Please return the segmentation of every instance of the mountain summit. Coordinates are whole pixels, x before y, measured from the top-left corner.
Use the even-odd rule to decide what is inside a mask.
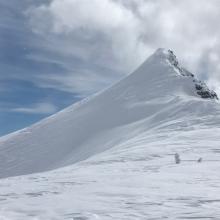
[[[194,96],[198,96],[202,98],[209,99],[214,99],[218,100],[218,97],[216,93],[210,89],[208,87],[205,83],[197,79],[194,74],[191,73],[179,64],[179,62],[176,56],[172,50],[168,50],[160,48],[144,62],[141,67],[137,69],[134,73],[134,77],[143,80],[142,76],[137,77],[137,75],[145,74],[145,78],[149,81],[156,81],[161,86],[151,84],[152,89],[156,90],[157,87],[167,89],[166,93],[169,92],[173,94],[171,95],[176,95],[182,92],[189,95]],[[162,90],[163,93],[161,93],[162,95],[166,94]]]
[[[119,146],[125,143],[129,140],[142,134],[143,135],[150,130],[155,129],[174,119],[181,121],[182,118],[201,117],[205,114],[215,114],[215,110],[219,104],[213,101],[213,99],[218,99],[216,93],[212,91],[203,83],[195,78],[193,74],[181,67],[174,53],[170,50],[159,49],[133,73],[110,88],[99,94],[75,104],[64,110],[30,127],[1,138],[0,141],[0,177],[6,177],[45,171],[73,164],[114,147]]]
[[[46,220],[73,219],[133,220],[160,219],[220,219],[219,205],[220,183],[219,173],[220,163],[220,106],[216,94],[181,66],[173,52],[169,50],[159,49],[133,73],[110,88],[99,94],[77,103],[62,111],[30,127],[4,137],[0,138],[0,174],[1,182],[0,205],[0,219],[23,220],[46,219]],[[32,175],[17,176],[24,174]]]
[[[214,91],[209,89],[207,85],[203,82],[195,78],[194,74],[191,73],[184,68],[180,66],[178,61],[176,57],[173,52],[174,51],[168,50],[167,57],[167,58],[170,63],[177,71],[180,75],[188,77],[192,77],[193,79],[194,85],[195,83],[195,88],[197,92],[197,94],[203,98],[217,99],[218,101],[218,97],[217,95]],[[164,49],[162,49],[162,53],[164,53]],[[160,48],[159,51],[161,50]]]

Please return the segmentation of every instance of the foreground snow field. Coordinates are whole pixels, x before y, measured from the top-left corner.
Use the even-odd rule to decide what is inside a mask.
[[[187,71],[179,66],[175,57],[171,52],[160,49],[153,55],[135,72],[111,88],[98,95],[71,107],[31,127],[0,139],[0,205],[0,219],[7,220],[33,220],[49,220],[72,219],[76,220],[99,219],[129,219],[220,219],[220,113],[220,106],[214,93]],[[178,164],[174,163],[174,153],[179,153],[182,159],[189,160]],[[202,164],[195,161],[200,157],[204,158]],[[206,100],[201,97],[201,90],[203,95],[209,96]]]
[[[27,220],[31,219],[35,220],[48,219],[54,220],[67,219],[83,220],[90,219],[160,219],[220,219],[220,162],[209,162],[205,159],[219,159],[219,136],[220,128],[216,129],[214,125],[210,125],[208,121],[192,127],[195,130],[188,130],[185,126],[185,122],[172,121],[163,128],[154,129],[145,135],[137,137],[123,144],[81,163],[50,172],[5,179],[0,182],[1,191],[0,198],[0,219]],[[173,152],[179,152],[183,159],[198,159],[198,155],[204,158],[203,163],[189,162],[183,162],[179,165],[174,164]]]

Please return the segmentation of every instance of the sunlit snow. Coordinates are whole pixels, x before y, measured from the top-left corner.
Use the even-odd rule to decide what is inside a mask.
[[[114,219],[120,220],[149,219],[220,219],[220,114],[220,107],[217,97],[201,98],[195,84],[199,82],[195,77],[170,59],[173,54],[169,51],[159,49],[140,67],[133,73],[112,87],[103,92],[70,107],[51,117],[44,120],[33,126],[4,137],[0,138],[0,205],[0,219],[7,220],[52,220],[69,219],[76,220],[99,219],[103,220]],[[175,164],[175,152],[181,156],[181,164]],[[214,94],[205,84],[201,83],[205,91]],[[201,163],[196,162],[199,158],[203,159]]]

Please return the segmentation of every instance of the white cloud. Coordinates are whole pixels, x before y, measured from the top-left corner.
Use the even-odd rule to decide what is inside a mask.
[[[146,52],[142,50],[143,46],[142,41],[139,40],[139,34],[141,31],[140,21],[133,13],[133,12],[122,5],[110,0],[63,0],[53,0],[50,5],[43,5],[37,8],[33,8],[28,11],[28,15],[30,16],[32,26],[35,32],[38,33],[52,34],[62,36],[65,38],[72,36],[72,45],[67,45],[74,51],[78,44],[81,45],[81,51],[87,51],[87,59],[91,59],[94,61],[105,62],[110,63],[104,59],[114,60],[114,65],[120,66],[116,62],[132,68],[136,60],[139,64],[142,55],[142,60]],[[45,23],[45,18],[49,21]],[[136,54],[139,47],[140,51]]]
[[[59,90],[72,93],[76,93],[77,90],[77,95],[82,98],[89,96],[90,94],[94,94],[94,93],[103,89],[103,87],[107,87],[110,83],[116,81],[107,76],[105,77],[104,78],[101,74],[92,72],[93,71],[88,71],[84,70],[84,71],[80,73],[83,73],[83,77],[82,74],[78,73],[73,74],[69,73],[67,73],[63,76],[64,75],[50,75],[42,76],[41,81],[38,82],[40,87],[45,88],[52,88],[54,89],[59,88]]]
[[[173,49],[189,69],[201,75],[205,78],[216,88],[220,85],[219,69],[220,51],[219,43],[220,35],[220,30],[218,26],[220,18],[220,0],[214,0],[210,1],[204,0],[186,0],[182,1],[172,0],[72,0],[52,0],[51,3],[29,9],[28,13],[33,30],[47,39],[47,45],[50,49],[70,56],[72,55],[77,56],[89,63],[96,64],[100,66],[111,66],[116,73],[120,71],[124,73],[129,73],[147,57],[151,53],[159,47],[164,47]],[[69,81],[74,83],[76,78],[87,81],[88,74],[76,73],[73,71],[68,77]],[[70,83],[63,83],[63,86],[71,87]],[[89,84],[85,83],[84,86],[95,86],[94,83]],[[60,83],[65,81],[62,77],[59,77]],[[49,38],[53,43],[50,47]],[[72,89],[80,89],[73,86]],[[105,78],[105,72],[102,77]]]
[[[56,106],[50,103],[38,103],[31,106],[27,107],[25,107],[15,108],[10,111],[21,113],[32,114],[50,114],[54,113],[58,110]]]

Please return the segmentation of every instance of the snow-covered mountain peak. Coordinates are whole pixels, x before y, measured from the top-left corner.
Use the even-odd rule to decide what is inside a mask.
[[[205,83],[197,79],[194,74],[189,71],[180,64],[175,54],[172,50],[168,50],[163,48],[159,48],[136,70],[131,78],[132,82],[136,81],[140,85],[144,82],[152,87],[155,91],[157,87],[160,87],[161,94],[156,93],[158,96],[163,95],[174,95],[187,94],[191,96],[198,96],[202,98],[209,99],[214,99],[218,100],[218,97],[216,93],[210,89],[208,87]],[[154,84],[150,83],[153,80]]]
[[[158,64],[160,63],[167,64],[172,67],[177,75],[188,76],[194,77],[194,75],[181,66],[181,65],[179,62],[177,57],[173,51],[169,49],[168,50],[163,48],[160,48],[156,50],[155,53],[152,54],[150,58],[146,61],[147,65],[149,65],[149,62],[157,63]],[[164,71],[165,75],[166,74],[169,73]]]
[[[163,48],[158,48],[151,56],[151,58],[158,59],[156,60],[161,59],[168,60],[174,64],[176,61],[178,65],[178,61],[176,56],[172,50]]]
[[[212,91],[203,83],[195,78],[193,74],[181,67],[174,53],[170,50],[159,49],[151,56],[133,73],[110,88],[99,94],[75,104],[64,110],[30,127],[17,132],[6,137],[0,138],[0,178],[50,170],[73,164],[86,159],[101,152],[122,144],[133,138],[150,130],[161,126],[175,116],[175,120],[181,120],[185,117],[188,118],[194,112],[198,112],[203,118],[203,113],[212,112],[217,113],[212,109],[219,108],[217,103],[214,102],[204,103],[201,98],[217,99],[216,93]]]
[[[170,74],[171,75],[177,75],[192,76],[194,75],[190,73],[183,68],[180,64],[176,56],[173,51],[169,49],[159,48],[148,58],[136,72],[140,70],[141,69],[145,69],[147,70],[150,66],[154,66],[154,68],[151,72],[157,77],[160,77],[160,74],[156,75],[155,73],[155,69],[159,68],[164,71],[161,71],[161,75],[165,75],[166,74],[168,78]],[[149,77],[149,71],[147,74],[148,74]]]
[[[74,104],[66,109],[27,128],[5,137],[0,138],[0,220],[31,220],[44,219],[48,220],[73,219],[133,220],[160,219],[220,219],[219,181],[220,154],[220,107],[219,103],[212,100],[205,101],[201,98],[217,99],[217,95],[180,65],[174,53],[170,50],[159,49],[134,72],[113,86],[98,94]],[[174,156],[177,152],[179,156],[179,164],[175,163]]]

